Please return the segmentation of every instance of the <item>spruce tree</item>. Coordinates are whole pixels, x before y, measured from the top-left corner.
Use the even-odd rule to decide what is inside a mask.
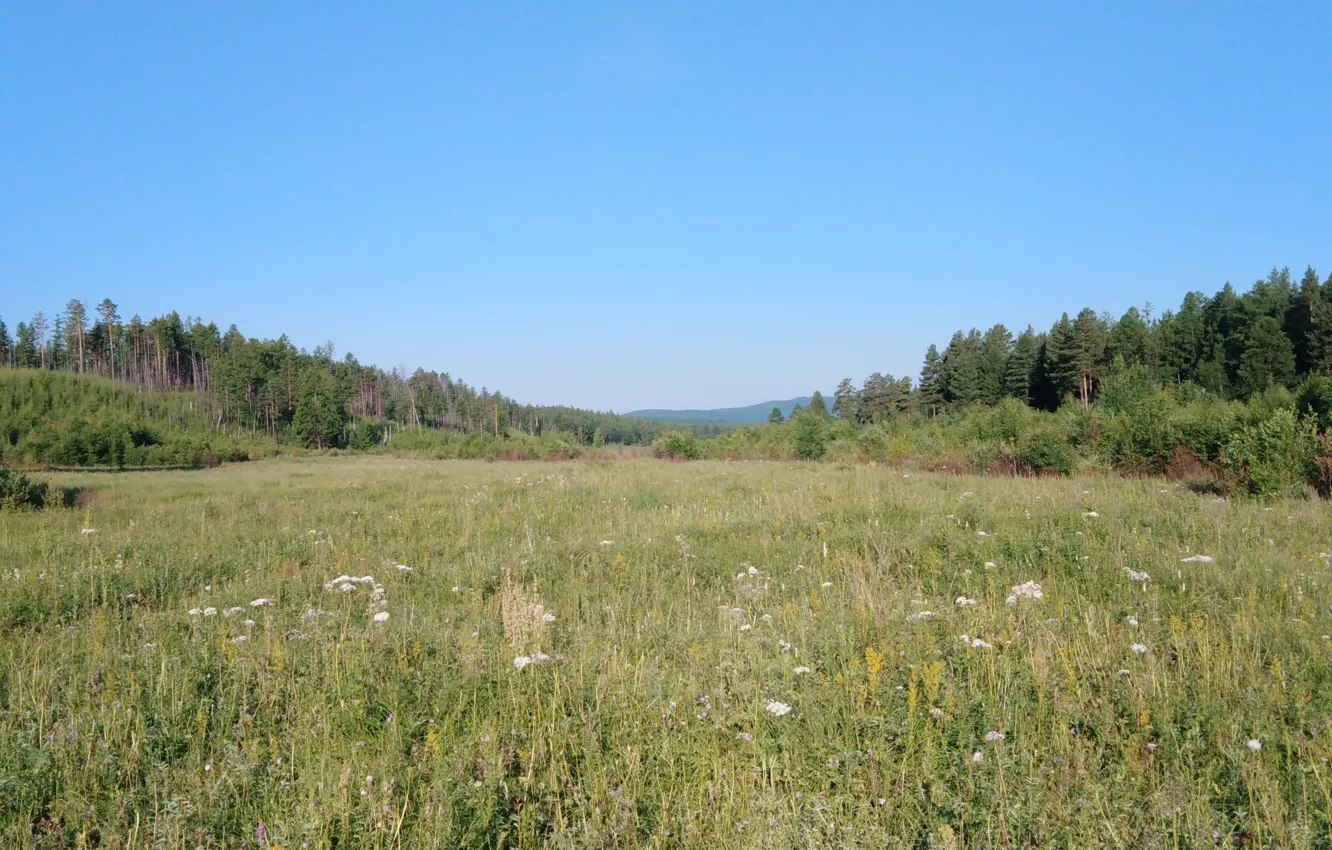
[[[766,421],[771,424],[781,424],[786,421],[780,407],[774,406],[769,414]]]
[[[12,366],[13,343],[3,320],[0,320],[0,366]]]
[[[997,404],[1004,395],[1005,379],[1008,359],[1011,355],[1013,343],[1012,335],[1003,324],[997,324],[987,330],[981,341],[979,355],[979,400],[990,405]]]
[[[1030,326],[1014,340],[1012,351],[1006,361],[1002,392],[1006,396],[1016,398],[1028,404],[1032,404],[1031,391],[1031,381],[1039,349],[1039,339]]]
[[[1110,330],[1107,351],[1107,360],[1112,361],[1117,357],[1122,358],[1126,366],[1144,365],[1148,363],[1150,329],[1137,307],[1130,307]]]
[[[1048,335],[1045,356],[1046,373],[1056,405],[1066,396],[1077,393],[1080,387],[1081,371],[1073,324],[1069,319],[1068,314],[1064,313],[1051,329]]]
[[[1265,314],[1255,321],[1250,329],[1246,346],[1240,365],[1238,390],[1246,397],[1278,385],[1288,385],[1292,383],[1295,375],[1294,347],[1276,318]]]
[[[920,375],[917,394],[920,409],[927,417],[936,415],[943,401],[941,382],[942,377],[941,372],[942,367],[941,358],[935,344],[929,344]]]
[[[811,398],[810,403],[807,409],[814,414],[825,418],[829,417],[829,412],[825,401],[820,391],[815,390]]]

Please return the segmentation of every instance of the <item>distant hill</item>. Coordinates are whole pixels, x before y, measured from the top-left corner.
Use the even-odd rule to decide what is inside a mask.
[[[672,421],[681,420],[690,420],[700,422],[727,422],[749,424],[766,422],[773,407],[778,407],[788,418],[795,405],[807,406],[812,398],[808,396],[785,400],[768,401],[744,407],[682,410],[656,409],[635,410],[624,415],[634,417]]]

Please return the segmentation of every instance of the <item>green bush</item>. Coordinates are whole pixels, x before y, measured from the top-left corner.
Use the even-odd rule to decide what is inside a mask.
[[[817,460],[823,457],[827,449],[827,436],[824,429],[824,420],[816,414],[806,412],[796,416],[792,421],[793,440],[796,456],[803,460]]]
[[[652,442],[652,452],[655,457],[662,458],[685,460],[694,460],[702,457],[703,451],[698,439],[693,433],[678,431],[667,431],[658,435]]]
[[[1073,474],[1077,466],[1078,456],[1062,430],[1057,426],[1046,425],[1032,430],[1023,435],[1017,446],[1016,453],[1017,460],[1030,472],[1053,472],[1065,475]]]
[[[31,481],[26,475],[13,470],[0,468],[0,509],[9,510],[40,509],[45,506],[50,496],[49,484]]]
[[[1226,474],[1230,491],[1263,498],[1287,495],[1304,495],[1308,493],[1309,485],[1318,478],[1315,462],[1317,443],[1312,423],[1300,421],[1292,408],[1278,408],[1266,419],[1240,428],[1228,441],[1221,452],[1221,465]]]

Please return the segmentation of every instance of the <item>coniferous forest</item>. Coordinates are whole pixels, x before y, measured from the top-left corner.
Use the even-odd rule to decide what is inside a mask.
[[[1237,441],[1271,454],[1274,440],[1305,459],[1285,462],[1284,480],[1320,484],[1315,435],[1332,425],[1332,282],[1308,267],[1297,282],[1288,269],[1276,269],[1242,293],[1228,284],[1212,295],[1190,291],[1175,310],[1131,307],[1118,317],[1083,308],[1041,332],[1030,326],[1015,335],[1003,324],[953,334],[945,347],[928,346],[918,380],[875,372],[859,386],[844,378],[828,401],[817,391],[807,410],[795,410],[789,423],[776,409],[766,426],[739,428],[716,423],[662,422],[563,407],[526,404],[484,387],[479,390],[446,372],[385,370],[336,353],[331,342],[306,352],[284,336],[266,341],[174,312],[152,319],[122,318],[118,305],[105,298],[93,309],[75,298],[51,319],[40,313],[10,328],[0,320],[0,363],[9,368],[0,410],[0,458],[62,464],[157,465],[243,458],[279,447],[422,450],[441,456],[573,456],[586,446],[651,444],[658,455],[817,458],[854,455],[862,460],[895,461],[914,455],[985,471],[1068,472],[1089,461],[1158,473],[1173,463],[1235,469],[1248,487],[1279,490],[1252,483],[1256,473]]]
[[[511,434],[557,434],[571,445],[644,444],[665,427],[663,423],[566,407],[523,404],[497,391],[476,388],[445,373],[418,369],[410,374],[362,364],[351,354],[336,358],[332,342],[307,352],[283,336],[269,341],[245,337],[234,324],[223,333],[216,323],[172,313],[145,321],[136,315],[125,321],[117,305],[105,298],[91,312],[84,302],[72,298],[53,319],[40,312],[11,329],[0,319],[0,363],[12,369],[44,371],[87,378],[76,391],[52,376],[5,377],[8,398],[0,397],[0,457],[27,442],[23,458],[74,464],[116,462],[125,457],[185,463],[206,453],[205,440],[188,441],[181,452],[134,452],[159,437],[143,429],[141,420],[214,435],[241,445],[267,442],[315,448],[436,448],[448,444],[472,447],[473,454]],[[711,422],[684,425],[704,437],[719,434],[726,427]],[[124,397],[126,388],[147,392]],[[127,423],[106,424],[107,416]],[[78,434],[68,439],[71,423]]]

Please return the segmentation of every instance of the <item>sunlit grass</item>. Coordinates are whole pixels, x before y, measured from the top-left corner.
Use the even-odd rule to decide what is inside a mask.
[[[1318,502],[1226,503],[1153,480],[961,478],[827,465],[630,462],[495,464],[351,458],[270,461],[206,471],[56,477],[62,486],[85,486],[84,507],[0,517],[0,846],[255,846],[258,821],[278,847],[628,846],[767,847],[1328,847],[1332,807],[1332,658],[1328,512]]]

